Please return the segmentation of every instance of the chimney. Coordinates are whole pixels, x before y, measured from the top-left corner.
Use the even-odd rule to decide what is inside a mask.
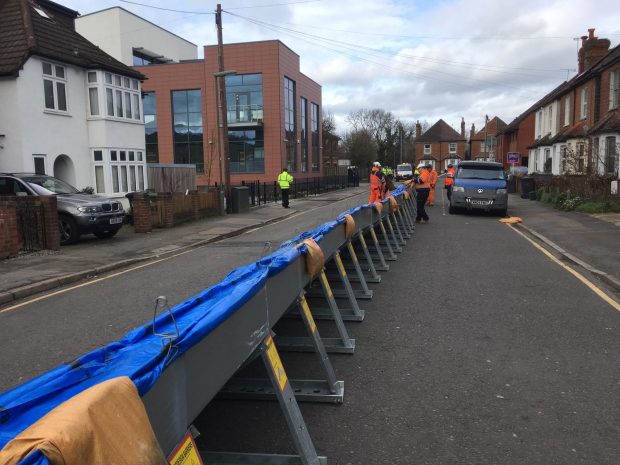
[[[594,35],[595,28],[588,28],[588,36],[581,36],[582,44],[578,54],[578,72],[581,73],[589,69],[608,53],[609,48],[611,44],[608,39],[600,39]]]
[[[470,131],[470,140],[472,140],[475,136],[475,127],[474,123],[472,123]]]
[[[417,122],[416,120],[415,130],[415,134],[416,138],[419,138],[421,135],[421,125],[418,120]]]
[[[465,124],[464,117],[462,117],[461,124],[461,138],[464,139],[465,139]]]

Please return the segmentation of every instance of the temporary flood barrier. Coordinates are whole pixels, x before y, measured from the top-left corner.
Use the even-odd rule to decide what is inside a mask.
[[[296,401],[343,402],[344,382],[337,379],[327,354],[333,352],[354,353],[356,341],[349,337],[344,321],[364,321],[364,312],[357,301],[373,297],[367,283],[381,283],[380,272],[389,270],[389,261],[395,261],[414,229],[415,205],[413,191],[402,185],[382,202],[353,208],[310,232],[305,232],[288,241],[268,256],[231,272],[223,281],[155,317],[153,321],[128,333],[125,337],[79,358],[70,364],[60,366],[28,382],[0,395],[0,462],[11,458],[2,456],[5,445],[62,403],[91,387],[114,378],[126,376],[134,383],[143,402],[156,438],[163,451],[168,455],[184,437],[196,417],[215,396],[234,398],[278,399],[299,455],[288,456],[202,452],[208,464],[260,463],[313,465],[326,463],[326,459],[317,455]],[[326,380],[289,380],[278,354],[277,349],[317,352]],[[284,315],[303,319],[308,337],[274,336],[271,329]],[[246,380],[233,377],[250,359],[262,358],[269,374],[270,380]],[[339,334],[338,338],[320,338],[315,321],[320,318],[334,321]],[[44,454],[34,451],[16,464],[48,464]],[[318,266],[313,256],[317,243],[323,256]]]

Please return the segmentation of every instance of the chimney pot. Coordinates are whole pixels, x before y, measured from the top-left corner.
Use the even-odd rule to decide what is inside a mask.
[[[588,38],[587,36],[581,36],[582,46],[585,46],[585,44]]]
[[[595,28],[589,28],[588,31],[589,35],[589,39],[593,39],[595,38],[594,35]]]

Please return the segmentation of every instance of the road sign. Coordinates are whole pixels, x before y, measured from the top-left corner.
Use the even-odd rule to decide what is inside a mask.
[[[518,152],[508,152],[507,155],[507,159],[508,163],[513,164],[518,164],[520,161],[520,153]]]

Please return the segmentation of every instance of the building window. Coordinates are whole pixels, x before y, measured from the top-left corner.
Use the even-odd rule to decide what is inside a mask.
[[[548,109],[548,133],[553,133],[553,108],[551,105]]]
[[[565,103],[564,114],[564,126],[568,126],[570,123],[570,105],[571,97],[569,93],[567,96],[566,94],[564,105]]]
[[[169,60],[163,60],[163,59],[147,55],[134,48],[133,51],[133,66],[145,66],[153,64],[160,64],[169,62]]]
[[[584,173],[585,171],[585,144],[583,143],[578,143],[577,146],[577,161],[576,165],[577,173]]]
[[[606,137],[605,142],[605,174],[616,174],[618,167],[618,152],[616,144],[616,137]]]
[[[620,83],[620,68],[610,72],[610,81],[609,104],[609,109],[613,109],[618,107],[619,103]]]
[[[264,173],[264,148],[263,131],[261,127],[254,130],[228,131],[229,143],[230,171],[233,173]]]
[[[66,70],[64,66],[57,65],[50,63],[42,62],[43,74],[45,109],[63,112],[67,112],[67,104],[66,87],[67,83],[66,76]]]
[[[547,147],[544,151],[544,162],[543,169],[544,173],[551,173],[552,171],[552,162],[551,149]]]
[[[284,80],[284,122],[285,140],[286,166],[289,172],[297,172],[297,143],[295,109],[296,109],[295,82],[290,79],[285,77]]]
[[[449,153],[456,153],[457,151],[457,144],[455,143],[449,143]]]
[[[312,134],[311,132],[312,150],[312,172],[320,172],[320,147],[319,140],[320,142],[319,133],[319,107],[316,103],[311,103],[311,126]]]
[[[106,112],[107,116],[126,120],[141,121],[140,105],[139,104],[140,99],[139,84],[137,80],[110,73],[105,73],[104,75],[106,106]]]
[[[88,87],[89,96],[89,100],[90,116],[99,116],[99,96],[97,87]]]
[[[204,173],[203,136],[202,113],[202,100],[200,88],[193,90],[182,90],[172,91],[173,122],[174,140],[174,159],[175,163],[184,164],[195,164],[197,173]]]
[[[300,100],[300,121],[301,125],[300,129],[301,151],[301,172],[303,173],[308,172],[308,126],[307,109],[308,101],[303,96]]]
[[[41,175],[45,175],[46,173],[46,155],[40,155],[36,154],[38,155],[33,155],[34,171],[37,174]]]
[[[559,174],[564,174],[567,172],[568,168],[568,159],[567,146],[563,144],[560,148],[561,164],[561,173]]]
[[[106,159],[102,165],[95,164],[95,181],[97,192],[105,192],[105,185],[105,177],[109,176],[113,193],[122,193],[145,190],[144,161],[143,152],[138,150],[109,150],[109,163]],[[98,150],[94,150],[94,158],[97,159]]]
[[[580,115],[581,119],[585,119],[587,117],[588,105],[588,88],[584,86],[581,90],[581,111]]]
[[[538,113],[537,122],[537,138],[540,138],[542,135],[542,122],[543,114],[541,109]]]
[[[156,97],[155,92],[147,92],[143,94],[142,100],[142,104],[144,115],[145,131],[146,153],[146,159],[147,163],[159,163],[158,150],[157,114],[156,111]]]
[[[431,153],[431,144],[424,144],[424,154],[426,155],[430,155]]]
[[[227,106],[227,120],[229,124],[248,123],[259,123],[263,121],[263,103],[262,74],[247,74],[243,75],[230,75],[225,77],[225,82]]]
[[[105,185],[104,166],[102,165],[94,165],[95,183],[95,189],[97,193],[105,193],[106,191]]]

